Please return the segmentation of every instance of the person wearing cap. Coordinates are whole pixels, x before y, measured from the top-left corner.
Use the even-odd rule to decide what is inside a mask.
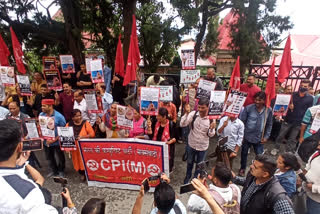
[[[57,111],[53,109],[54,101],[54,99],[43,99],[42,102],[42,111],[40,114],[40,116],[54,117],[55,140],[44,140],[44,150],[51,169],[51,171],[48,175],[48,177],[55,176],[57,176],[64,177],[65,159],[65,157],[63,151],[61,151],[59,144],[58,138],[57,127],[65,127],[66,123],[64,116]]]
[[[99,54],[98,59],[101,59],[102,63],[103,70],[104,80],[106,87],[106,92],[110,93],[110,89],[111,77],[111,73],[112,73],[110,68],[106,65],[105,64],[105,60],[104,56],[100,55]]]

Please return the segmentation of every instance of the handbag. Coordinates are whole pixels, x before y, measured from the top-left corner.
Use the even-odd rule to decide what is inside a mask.
[[[297,190],[297,192],[293,194],[291,199],[293,204],[293,208],[295,212],[295,213],[299,214],[303,214],[307,212],[307,207],[306,202],[307,196],[305,191],[303,190],[302,189],[299,193]]]

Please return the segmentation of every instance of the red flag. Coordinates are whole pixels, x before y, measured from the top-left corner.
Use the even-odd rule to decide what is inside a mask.
[[[269,107],[270,107],[271,100],[276,97],[275,88],[275,57],[273,60],[272,66],[271,66],[267,81],[266,86],[265,92],[266,94],[266,106]]]
[[[137,64],[135,60],[135,56],[134,43],[132,35],[130,38],[130,44],[128,53],[128,57],[127,61],[125,77],[124,76],[123,86],[125,86],[132,81],[136,80],[136,72]]]
[[[27,73],[26,72],[22,58],[23,57],[23,53],[22,50],[21,45],[18,40],[15,33],[12,28],[11,26],[10,29],[11,34],[12,42],[13,51],[16,63],[18,71],[23,74]]]
[[[119,36],[116,55],[115,69],[115,73],[119,74],[122,77],[124,77],[124,63],[122,47],[121,41],[120,37],[121,39],[121,33]]]
[[[237,60],[235,66],[233,69],[233,71],[230,79],[229,86],[232,89],[240,89],[240,58],[238,55]]]
[[[10,56],[10,52],[1,35],[0,33],[0,64],[3,66],[8,66],[9,64],[8,57]]]
[[[141,63],[140,62],[140,53],[139,49],[137,33],[136,30],[137,32],[136,23],[136,19],[134,14],[132,17],[132,24],[131,35],[133,40],[134,50],[134,57],[137,64]]]
[[[282,55],[282,58],[280,64],[278,77],[278,81],[282,83],[284,82],[287,77],[288,77],[290,72],[292,68],[291,50],[291,42],[290,35],[289,35],[285,45],[284,51]]]

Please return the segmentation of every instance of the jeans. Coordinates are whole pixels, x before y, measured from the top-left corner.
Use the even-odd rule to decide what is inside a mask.
[[[291,124],[286,122],[283,122],[281,126],[280,132],[276,140],[276,148],[279,149],[280,145],[287,134],[289,132],[290,132],[288,140],[286,144],[286,146],[285,150],[288,152],[295,152],[297,140],[296,139],[300,131],[300,125]]]
[[[319,214],[320,212],[320,203],[313,200],[308,197],[307,198],[307,214]]]
[[[49,162],[49,165],[53,173],[57,174],[59,172],[63,172],[65,167],[65,158],[64,153],[65,152],[61,151],[60,146],[52,146],[50,147],[44,146],[45,150],[46,157]],[[57,161],[55,157],[55,155],[57,157]]]
[[[261,142],[255,143],[251,143],[244,139],[243,142],[241,152],[241,169],[245,170],[247,165],[247,163],[248,151],[251,146],[254,148],[254,151],[256,155],[261,154],[265,151],[264,150],[263,144],[259,143]]]
[[[193,166],[195,162],[197,164],[205,160],[206,151],[198,151],[188,146],[187,149],[188,156],[187,163],[187,169],[186,176],[184,182],[184,184],[188,183],[191,178],[192,174]],[[200,171],[196,165],[195,173],[194,171],[194,177],[196,178],[200,172]]]

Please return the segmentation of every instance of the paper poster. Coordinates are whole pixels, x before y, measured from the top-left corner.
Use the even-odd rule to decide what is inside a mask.
[[[188,102],[189,100],[188,104],[190,105],[191,110],[194,110],[196,102],[196,92],[195,88],[189,88],[188,91]]]
[[[39,116],[39,123],[42,136],[43,139],[52,140],[56,139],[55,138],[55,122],[53,117],[41,116]]]
[[[30,81],[28,76],[22,75],[16,75],[17,82],[19,86],[20,92],[22,96],[31,96],[32,94]]]
[[[319,130],[320,126],[320,110],[317,110],[317,111],[313,119],[310,129],[310,133],[313,134],[314,134]]]
[[[215,89],[216,83],[217,82],[214,82],[206,80],[201,79],[198,85],[196,97],[198,99],[202,98],[206,98],[210,100],[211,92],[212,91]]]
[[[73,127],[57,127],[57,130],[59,138],[60,146],[61,150],[66,151],[73,151],[77,150],[77,148],[75,142],[75,138],[74,134]]]
[[[3,101],[5,98],[5,88],[2,83],[0,78],[0,101]]]
[[[60,75],[58,70],[46,70],[48,71],[44,71],[44,75],[47,82],[48,89],[59,90],[63,89],[62,88],[62,85]]]
[[[191,70],[196,68],[195,59],[195,53],[194,49],[184,49],[186,50],[181,50],[181,54],[182,68],[184,70],[189,70],[189,69]]]
[[[27,134],[26,138],[29,139],[36,139],[40,138],[39,129],[38,131],[36,120],[35,118],[28,118],[26,119],[25,120],[25,124],[27,132]]]
[[[198,78],[200,78],[200,70],[181,70],[180,75],[180,84],[188,84],[195,83]]]
[[[118,105],[117,106],[117,125],[119,128],[126,129],[132,129],[133,127],[133,115],[134,113],[132,108],[124,106]]]
[[[277,94],[276,97],[275,104],[273,110],[273,114],[277,116],[285,116],[287,113],[289,104],[290,104],[291,99],[291,95],[287,94]]]
[[[92,60],[90,64],[91,66],[90,65],[91,74],[91,78],[93,83],[97,83],[104,82],[103,73],[102,63],[101,59],[96,59],[98,60]]]
[[[1,81],[4,86],[15,86],[15,78],[14,67],[4,66],[0,66],[0,73]]]
[[[42,139],[31,139],[29,140],[24,140],[22,141],[23,145],[22,151],[38,151],[43,149],[43,144]]]
[[[89,73],[91,72],[91,63],[92,59],[90,58],[85,58],[86,71]]]
[[[159,100],[165,102],[169,102],[173,101],[173,86],[171,85],[172,86],[156,85],[152,85],[149,87],[159,88],[160,90],[160,95]]]
[[[61,68],[63,73],[75,73],[75,71],[73,57],[72,55],[62,55],[58,56],[60,57]]]
[[[98,102],[97,97],[96,90],[92,89],[86,89],[88,90],[84,90],[84,96],[87,104],[88,112],[91,113],[103,113],[102,103],[101,98],[98,106]]]
[[[42,58],[43,64],[43,70],[57,70],[58,68],[56,66],[56,58],[54,57],[44,57]]]
[[[143,115],[156,115],[158,114],[159,104],[159,98],[160,90],[159,88],[143,87],[141,88],[140,105],[140,113]]]
[[[208,115],[210,119],[218,119],[222,116],[223,112],[223,108],[225,100],[226,95],[226,91],[211,91],[211,93],[209,105]]]
[[[247,96],[247,93],[238,91],[236,90],[231,90],[229,94],[226,102],[224,106],[224,115],[225,115],[233,117],[238,117],[245,101]]]

